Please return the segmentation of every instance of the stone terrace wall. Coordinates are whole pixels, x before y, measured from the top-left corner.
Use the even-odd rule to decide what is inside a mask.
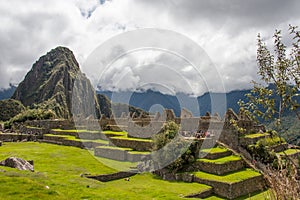
[[[61,119],[63,120],[39,120],[27,121],[25,122],[25,126],[39,127],[47,129],[52,129],[56,128],[65,129],[75,129],[75,125],[74,122],[70,121],[71,120],[67,120]]]
[[[222,164],[217,164],[210,162],[196,162],[194,163],[190,166],[188,168],[189,171],[203,171],[214,174],[219,175],[223,175],[229,172],[236,171],[243,168],[245,165],[243,160],[238,160],[240,161],[235,161],[229,162]]]
[[[9,142],[24,141],[24,140],[29,141],[36,141],[37,139],[35,135],[21,134],[6,133],[4,134],[0,134],[0,141]]]
[[[131,140],[116,138],[110,138],[110,145],[115,146],[126,148],[132,148],[133,150],[140,151],[151,151],[152,147],[152,142],[144,141]]]
[[[88,178],[94,179],[102,182],[106,182],[114,180],[118,180],[119,179],[131,177],[132,176],[137,174],[133,172],[116,172],[118,173],[108,174],[93,176],[85,176]]]
[[[266,188],[266,183],[263,177],[264,176],[257,176],[240,182],[232,183],[221,182],[209,180],[201,179],[197,177],[194,177],[194,181],[203,184],[209,185],[213,187],[213,190],[215,194],[219,195],[228,199],[234,199],[241,196],[246,195],[248,195],[256,191],[262,191]]]

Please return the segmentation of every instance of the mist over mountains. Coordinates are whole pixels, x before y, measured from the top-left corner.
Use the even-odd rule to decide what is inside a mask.
[[[86,94],[74,96],[81,103],[80,99],[90,95],[96,106],[97,117],[101,115],[97,112],[100,112],[109,118],[112,114],[112,106],[111,101],[114,104],[120,103],[122,109],[118,106],[114,106],[115,114],[120,115],[121,111],[125,109],[126,105],[130,105],[130,111],[143,112],[137,108],[153,113],[165,109],[173,109],[176,115],[179,116],[182,108],[186,108],[192,112],[194,116],[200,116],[204,115],[208,112],[213,114],[217,113],[223,117],[228,108],[232,108],[235,112],[239,112],[238,100],[248,101],[245,96],[251,90],[238,90],[225,93],[211,93],[207,92],[200,96],[194,97],[184,93],[178,93],[174,96],[149,89],[137,92],[128,92],[95,91],[89,80],[80,70],[78,63],[70,50],[64,47],[57,47],[43,56],[36,62],[18,87],[11,85],[11,88],[0,91],[0,100],[11,98],[21,101],[25,106],[41,105],[44,109],[54,109],[58,117],[69,117],[72,115],[71,110],[71,101],[75,79],[80,74],[80,87],[85,88]],[[269,88],[274,88],[274,85],[270,85]],[[105,95],[108,99],[105,98],[101,95]],[[89,110],[90,108],[84,108]]]

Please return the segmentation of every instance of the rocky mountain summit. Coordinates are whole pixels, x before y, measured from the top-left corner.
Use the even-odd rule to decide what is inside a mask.
[[[83,113],[89,113],[89,110],[94,110],[98,118],[100,113],[100,112],[96,94],[88,78],[81,72],[78,64],[72,51],[65,47],[58,47],[53,49],[45,55],[39,58],[39,60],[34,63],[32,69],[27,74],[23,81],[20,83],[12,97],[14,99],[21,101],[25,106],[34,107],[38,106],[40,108],[53,110],[58,117],[65,118],[70,118],[72,115],[72,103],[78,106],[82,109],[85,109]],[[86,97],[94,99],[93,108],[91,108],[91,104],[85,104],[82,99]],[[77,92],[74,92],[75,88]]]

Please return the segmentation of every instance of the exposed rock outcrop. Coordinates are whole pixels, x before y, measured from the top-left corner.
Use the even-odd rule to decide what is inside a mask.
[[[33,172],[34,170],[33,162],[30,163],[30,162],[20,158],[14,157],[10,157],[0,162],[0,165],[9,167],[14,168],[21,170],[28,170]]]

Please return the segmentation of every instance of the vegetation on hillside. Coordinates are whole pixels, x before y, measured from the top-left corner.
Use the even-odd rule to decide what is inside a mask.
[[[0,103],[0,121],[6,121],[10,119],[20,113],[24,111],[25,109],[25,108],[20,101],[15,100],[11,99],[6,99],[8,100],[1,100]]]
[[[39,120],[48,119],[52,119],[56,117],[55,113],[51,110],[35,109],[28,109],[20,113],[4,123],[4,128],[9,129],[13,126],[14,123],[20,123],[24,122],[28,120]]]

